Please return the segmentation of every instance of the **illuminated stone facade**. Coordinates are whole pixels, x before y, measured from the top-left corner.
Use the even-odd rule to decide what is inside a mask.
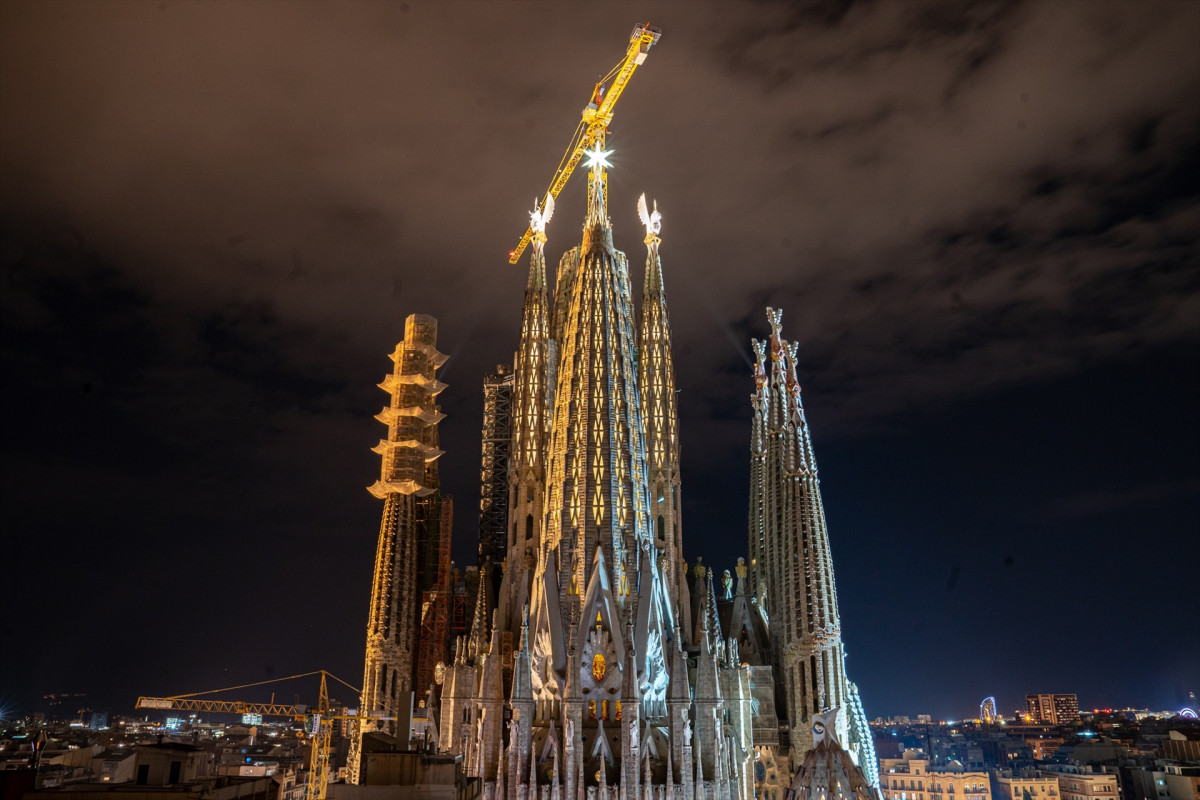
[[[836,734],[836,710],[827,713],[814,715],[810,720],[811,747],[806,751],[791,781],[789,797],[799,800],[878,800],[878,795],[851,754],[844,749]],[[782,795],[772,791],[760,795],[772,800],[782,800]]]
[[[546,280],[545,244],[552,203],[532,216],[532,253],[513,373],[506,556],[494,606],[482,585],[472,634],[458,643],[442,689],[439,747],[464,756],[467,773],[482,779],[484,798],[748,798],[753,796],[753,673],[737,656],[737,644],[722,639],[712,576],[701,566],[688,577],[682,557],[678,426],[669,324],[659,245],[660,216],[641,205],[647,255],[640,313],[636,313],[626,255],[614,248],[599,165],[589,174],[589,205],[581,243],[559,259],[553,294]],[[694,594],[701,613],[692,614]]]
[[[581,242],[560,258],[551,292],[544,249],[553,202],[531,215],[531,253],[518,347],[511,374],[489,377],[484,396],[502,383],[510,397],[506,420],[486,409],[482,506],[490,536],[470,634],[456,642],[441,694],[438,749],[463,756],[467,774],[481,779],[484,798],[620,799],[782,798],[802,773],[815,798],[824,790],[865,798],[879,781],[873,747],[856,687],[845,678],[836,597],[815,464],[796,379],[795,346],[781,339],[779,312],[771,312],[771,374],[767,376],[765,344],[757,343],[750,560],[723,574],[683,560],[679,430],[670,328],[660,250],[661,215],[639,201],[647,255],[640,308],[635,312],[627,256],[614,248],[600,164],[589,175],[589,204]],[[812,730],[816,717],[830,728],[824,750],[816,750]],[[500,474],[507,475],[504,526],[498,508]],[[504,426],[509,432],[506,467],[499,458]],[[790,733],[791,748],[781,747],[781,729]]]
[[[751,444],[751,475],[749,528],[750,570],[758,612],[768,621],[770,656],[775,669],[777,692],[790,732],[790,758],[794,762],[814,745],[809,718],[833,710],[836,736],[859,761],[871,786],[879,783],[873,743],[857,688],[846,676],[833,566],[816,461],[797,377],[797,343],[782,338],[782,311],[768,308],[767,315],[771,330],[769,341],[752,341],[756,357]]]
[[[357,782],[362,733],[377,729],[396,736],[401,707],[408,707],[410,692],[424,688],[415,685],[420,641],[416,604],[428,588],[421,585],[422,567],[450,532],[442,530],[437,460],[440,456],[437,426],[443,417],[435,398],[446,387],[434,375],[447,358],[436,350],[437,322],[432,316],[413,314],[406,319],[405,337],[390,356],[395,369],[379,386],[390,395],[390,403],[375,418],[388,426],[388,435],[372,451],[382,456],[381,477],[367,491],[385,502],[377,548],[368,622],[363,688],[358,714],[390,719],[364,724],[352,739],[349,765],[353,782]]]

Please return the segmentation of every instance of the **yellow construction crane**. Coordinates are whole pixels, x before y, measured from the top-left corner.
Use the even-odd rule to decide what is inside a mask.
[[[135,707],[141,709],[188,711],[215,713],[253,714],[288,717],[303,722],[305,731],[311,738],[311,756],[306,800],[326,800],[333,721],[360,719],[356,712],[334,715],[330,712],[327,678],[332,678],[352,690],[356,696],[361,696],[361,689],[353,686],[325,670],[321,670],[220,689],[168,697],[139,697]],[[204,699],[201,696],[265,685],[319,674],[321,678],[318,704],[315,708],[300,704],[284,704]],[[386,719],[372,715],[372,719]]]
[[[635,26],[631,35],[625,57],[597,83],[569,145],[560,162],[545,197],[557,197],[572,173],[587,150],[597,148],[603,151],[608,124],[612,121],[614,107],[630,80],[636,68],[644,62],[649,50],[661,37],[661,31],[647,24]],[[533,233],[531,228],[527,228],[519,243],[509,254],[509,263],[516,264],[530,241]],[[543,196],[539,210],[544,212],[546,200]]]

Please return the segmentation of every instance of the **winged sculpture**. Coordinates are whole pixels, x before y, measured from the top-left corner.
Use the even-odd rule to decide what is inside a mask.
[[[655,235],[659,233],[661,229],[661,220],[662,216],[657,209],[657,201],[654,202],[653,211],[649,211],[647,205],[645,195],[643,194],[639,197],[638,204],[638,212],[642,223],[645,227],[648,235]]]
[[[535,233],[544,233],[546,225],[550,220],[554,213],[555,201],[553,195],[547,194],[545,202],[543,207],[539,209],[538,203],[535,197],[535,205],[534,210],[530,214],[530,224],[531,230]]]

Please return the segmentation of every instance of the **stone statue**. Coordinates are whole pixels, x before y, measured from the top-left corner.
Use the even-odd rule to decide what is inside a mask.
[[[694,576],[699,579],[703,579],[705,577],[707,570],[702,564],[702,557],[698,557],[693,572]]]
[[[547,224],[550,220],[554,213],[555,203],[553,195],[547,194],[543,208],[539,208],[539,205],[535,197],[534,211],[530,213],[530,227],[532,232],[537,233],[544,233]]]
[[[634,750],[638,748],[639,740],[639,733],[637,720],[631,718],[628,725],[629,729],[629,745],[631,750]]]
[[[733,593],[733,580],[729,570],[724,570],[722,581],[724,592],[724,599],[732,599]]]
[[[652,236],[659,233],[661,229],[661,215],[657,208],[657,203],[655,200],[653,206],[653,210],[649,212],[644,193],[638,198],[637,208],[639,216],[645,229],[648,237]]]

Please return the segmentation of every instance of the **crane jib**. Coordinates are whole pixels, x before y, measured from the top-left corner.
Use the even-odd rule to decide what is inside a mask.
[[[592,105],[599,91],[603,89],[603,81],[595,87],[583,112],[583,130],[577,129],[566,152],[570,154],[569,160],[564,153],[565,165],[560,167],[546,195],[557,197],[581,159],[584,149],[595,142],[603,142],[607,126],[611,122],[615,106],[637,67],[645,62],[649,49],[661,38],[661,31],[647,24],[635,26],[630,38],[625,57],[606,75],[605,80],[615,75],[612,84],[599,100],[598,105]],[[509,264],[516,264],[532,238],[532,229],[528,227],[516,247],[509,252]]]

